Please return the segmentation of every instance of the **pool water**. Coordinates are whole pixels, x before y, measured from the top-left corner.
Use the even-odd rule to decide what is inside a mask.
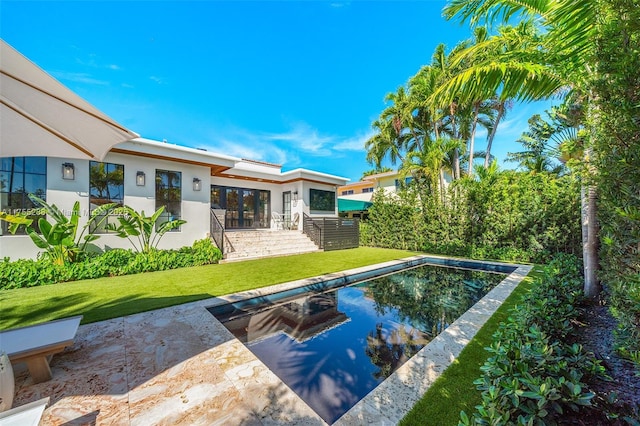
[[[416,267],[348,286],[329,289],[322,284],[208,309],[217,318],[287,385],[293,390],[330,425],[466,311],[504,278],[506,274],[433,266]]]

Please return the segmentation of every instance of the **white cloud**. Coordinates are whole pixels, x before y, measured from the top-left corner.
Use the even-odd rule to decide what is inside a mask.
[[[96,85],[109,85],[109,81],[100,80],[92,77],[91,74],[86,73],[82,73],[59,71],[54,71],[50,73],[58,79],[68,81],[87,84]]]
[[[121,70],[123,69],[119,66],[115,64],[111,64],[106,67],[112,70]]]
[[[320,157],[343,156],[345,152],[364,151],[364,142],[371,136],[373,132],[360,133],[352,137],[340,137],[328,135],[324,135],[319,131],[306,123],[297,122],[287,131],[278,133],[254,131],[236,128],[222,129],[213,129],[209,128],[204,131],[206,135],[204,144],[202,139],[193,145],[215,152],[237,157],[285,165],[289,168],[302,167],[309,167],[301,160],[306,156]]]
[[[364,151],[366,141],[370,139],[375,133],[372,129],[366,133],[357,135],[339,142],[333,146],[333,150],[344,151]]]
[[[306,123],[299,122],[294,124],[292,129],[283,133],[265,135],[269,140],[282,142],[294,149],[300,149],[308,153],[319,156],[331,156],[333,151],[328,147],[334,143],[336,138],[332,136],[328,136],[320,135],[317,129],[313,128]]]
[[[163,85],[161,84],[166,84],[166,82],[164,79],[164,78],[156,76],[151,76],[148,78],[158,84]]]

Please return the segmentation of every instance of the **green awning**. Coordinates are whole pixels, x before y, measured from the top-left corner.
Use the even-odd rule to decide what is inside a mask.
[[[374,203],[370,202],[357,200],[346,199],[342,199],[338,198],[338,210],[341,214],[342,212],[357,211],[366,211]]]

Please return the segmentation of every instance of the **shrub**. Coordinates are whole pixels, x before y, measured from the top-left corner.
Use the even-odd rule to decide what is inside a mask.
[[[220,250],[208,239],[196,241],[191,247],[184,247],[178,250],[159,250],[153,249],[147,252],[138,253],[131,250],[115,249],[99,254],[85,254],[75,263],[63,265],[57,265],[46,259],[35,260],[27,259],[10,262],[7,257],[0,262],[0,289],[11,289],[36,286],[67,281],[124,275],[217,263],[222,257]]]
[[[482,403],[471,418],[465,413],[461,413],[460,425],[553,424],[568,410],[577,411],[583,406],[590,406],[594,394],[588,391],[583,379],[604,374],[604,369],[591,353],[586,353],[580,345],[567,343],[572,333],[574,320],[579,316],[579,310],[575,308],[581,298],[580,262],[574,256],[562,255],[555,258],[549,265],[531,293],[524,298],[522,305],[514,308],[506,322],[501,323],[494,337],[494,343],[486,349],[491,355],[481,368],[483,376],[474,382],[482,393]]]
[[[572,176],[559,177],[545,173],[531,174],[512,171],[496,172],[489,181],[465,179],[453,182],[449,187],[444,201],[437,195],[426,193],[418,193],[419,188],[410,186],[394,195],[386,195],[381,191],[375,193],[367,222],[363,222],[361,230],[361,245],[426,251],[431,253],[510,261],[545,263],[556,253],[581,253],[581,239],[579,195],[579,186],[576,178]]]

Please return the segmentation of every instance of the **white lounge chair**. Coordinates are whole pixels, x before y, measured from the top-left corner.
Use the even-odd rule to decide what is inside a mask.
[[[0,426],[35,426],[39,425],[41,418],[46,407],[49,403],[49,397],[47,397],[0,413]]]
[[[82,315],[9,330],[0,332],[0,350],[5,352],[13,364],[25,362],[33,379],[33,383],[38,383],[52,379],[49,363],[53,355],[62,351],[68,346],[72,344],[81,320]]]

